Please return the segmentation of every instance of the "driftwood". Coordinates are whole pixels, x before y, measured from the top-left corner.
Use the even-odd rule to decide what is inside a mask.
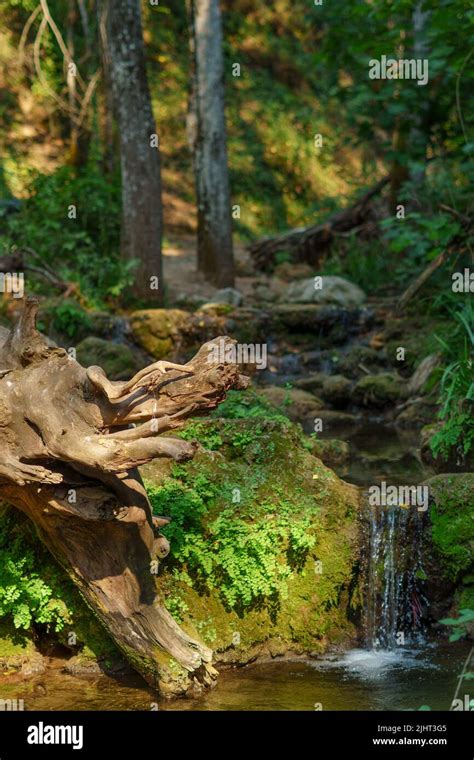
[[[256,270],[270,272],[274,269],[276,262],[276,254],[280,252],[286,252],[290,254],[292,263],[301,263],[318,264],[336,236],[343,235],[361,226],[368,218],[370,211],[370,202],[388,183],[390,178],[386,176],[367,192],[352,206],[333,215],[324,223],[296,229],[275,237],[268,237],[252,244],[248,248]]]
[[[247,381],[233,364],[217,364],[209,361],[214,341],[204,345],[190,362],[183,366],[159,361],[142,370],[128,382],[110,382],[99,367],[83,368],[61,348],[50,347],[35,326],[38,303],[29,298],[17,323],[10,332],[0,329],[0,497],[26,513],[34,521],[40,537],[77,585],[86,600],[129,661],[149,683],[165,694],[189,693],[212,685],[217,675],[211,664],[212,651],[182,631],[159,600],[152,561],[167,554],[168,544],[158,531],[167,518],[154,518],[137,467],[157,457],[169,457],[177,461],[189,460],[196,452],[196,444],[162,434],[178,429],[186,418],[217,407],[229,388],[245,388]]]

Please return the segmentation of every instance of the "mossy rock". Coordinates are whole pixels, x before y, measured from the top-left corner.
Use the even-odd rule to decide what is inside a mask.
[[[130,317],[130,325],[133,337],[136,343],[155,359],[174,358],[197,350],[201,344],[219,335],[224,334],[224,318],[214,313],[198,312],[192,313],[179,309],[150,309],[133,312]]]
[[[353,392],[354,401],[360,405],[366,407],[372,407],[381,408],[396,403],[400,398],[402,394],[402,381],[400,377],[392,373],[382,373],[375,375],[366,375],[357,382]]]
[[[76,357],[78,362],[85,367],[96,365],[103,368],[108,378],[112,380],[119,380],[128,379],[134,375],[137,371],[145,366],[144,362],[140,360],[134,351],[128,346],[124,344],[116,344],[98,337],[90,336],[81,341],[76,349]]]
[[[14,627],[11,621],[7,618],[0,618],[0,673],[5,674],[20,673],[22,677],[29,677],[37,675],[45,671],[45,662],[43,657],[36,647],[31,632],[27,631],[20,631]]]
[[[266,400],[280,412],[293,421],[303,424],[313,419],[324,405],[320,399],[313,394],[299,388],[290,388],[288,389],[276,386],[270,386],[265,388],[259,389],[259,394],[263,396]]]
[[[313,444],[312,449],[312,453],[323,461],[328,466],[334,467],[347,462],[350,456],[350,448],[348,442],[337,439],[316,439]]]
[[[259,657],[280,655],[289,652],[321,652],[334,644],[350,644],[356,635],[355,621],[360,611],[360,589],[357,572],[359,555],[359,489],[343,482],[309,451],[312,444],[290,420],[255,418],[190,422],[181,435],[199,441],[202,447],[188,464],[157,469],[156,462],[141,468],[155,512],[169,514],[174,519],[164,530],[171,542],[171,553],[159,573],[167,607],[187,631],[201,638],[214,649],[216,662],[245,663]]]

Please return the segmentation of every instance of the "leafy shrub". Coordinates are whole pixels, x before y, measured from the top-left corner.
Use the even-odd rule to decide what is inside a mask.
[[[78,283],[81,291],[92,304],[100,305],[109,298],[117,297],[132,280],[133,262],[123,262],[119,255],[120,215],[120,186],[118,181],[108,182],[100,170],[100,163],[92,157],[87,166],[80,170],[65,166],[48,175],[32,174],[29,184],[29,197],[22,204],[20,212],[5,219],[5,239],[7,246],[30,247],[66,281]],[[69,218],[68,209],[73,204],[76,209],[77,218]]]
[[[50,583],[45,577],[59,577],[61,573],[40,545],[35,549],[28,540],[25,528],[11,513],[0,515],[0,552],[2,559],[0,566],[0,617],[10,615],[16,628],[27,629],[34,623],[44,624],[56,631],[62,630],[71,620],[71,613],[62,599],[56,596]]]

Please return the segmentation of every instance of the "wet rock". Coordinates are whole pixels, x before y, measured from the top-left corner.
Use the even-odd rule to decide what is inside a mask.
[[[4,620],[0,623],[0,673],[17,673],[26,678],[32,677],[40,674],[44,672],[46,668],[46,664],[45,659],[37,649],[29,633],[15,629],[13,625]]]
[[[437,410],[436,404],[425,399],[420,399],[408,404],[397,414],[395,421],[396,425],[400,427],[412,428],[419,428],[431,423],[436,418]]]
[[[298,380],[294,384],[299,388],[314,393],[325,401],[339,408],[347,406],[351,400],[352,384],[350,380],[342,375],[327,375],[323,373],[314,373]]]
[[[295,332],[303,334],[310,334],[313,342],[319,341],[325,345],[336,345],[346,342],[350,337],[368,329],[373,319],[373,313],[368,309],[348,309],[332,305],[302,304],[281,304],[270,308],[269,316],[270,329],[276,333]]]
[[[104,369],[108,378],[112,380],[117,380],[128,379],[140,369],[146,366],[147,362],[142,360],[130,347],[124,344],[118,344],[96,337],[90,336],[79,343],[76,349],[76,354],[77,360],[82,366],[86,367],[97,365]]]
[[[274,406],[291,420],[302,424],[306,421],[311,420],[318,415],[319,410],[323,407],[322,401],[312,394],[297,388],[287,389],[275,386],[259,389],[259,395],[261,395]]]
[[[385,353],[363,345],[358,344],[351,347],[346,354],[342,356],[338,364],[338,368],[342,374],[351,377],[360,377],[368,371],[373,373],[389,367],[389,362]]]
[[[316,439],[313,444],[312,451],[313,455],[321,459],[322,462],[328,466],[335,467],[348,461],[350,456],[350,447],[347,442],[337,439]]]
[[[213,295],[212,300],[213,303],[224,304],[228,304],[232,306],[240,306],[243,301],[243,296],[241,292],[235,288],[227,287],[216,291]]]
[[[320,288],[315,288],[315,278],[299,280],[291,283],[283,295],[282,300],[287,303],[319,304],[334,305],[348,309],[360,306],[365,302],[366,297],[363,291],[356,285],[341,277],[335,276],[323,276]]]
[[[380,408],[393,404],[400,398],[402,391],[402,382],[401,378],[393,373],[383,373],[376,375],[367,375],[359,380],[356,384],[353,393],[355,402],[362,406]]]

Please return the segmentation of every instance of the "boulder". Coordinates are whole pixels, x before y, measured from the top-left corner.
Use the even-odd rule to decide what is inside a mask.
[[[155,359],[167,358],[172,359],[192,351],[193,348],[223,333],[223,319],[214,313],[207,313],[200,311],[192,313],[179,309],[148,309],[133,312],[130,317],[130,325],[133,337],[136,343]]]
[[[322,401],[312,394],[298,388],[294,388],[288,389],[276,386],[270,386],[259,390],[259,394],[261,395],[276,408],[294,422],[298,422],[304,425],[318,415],[319,410],[323,407]]]
[[[122,344],[116,344],[98,337],[90,336],[79,343],[76,349],[76,354],[77,360],[82,366],[87,367],[94,365],[102,367],[105,371],[108,378],[112,380],[117,380],[128,379],[145,366],[147,362],[142,360],[128,345]]]
[[[367,375],[360,379],[356,384],[353,393],[354,401],[361,406],[381,408],[393,404],[398,401],[402,393],[402,382],[401,378],[393,373],[383,373],[375,375]]]
[[[288,303],[302,303],[306,304],[335,305],[347,309],[361,306],[365,302],[366,297],[363,291],[356,285],[341,277],[335,276],[323,276],[321,279],[321,288],[315,288],[315,278],[297,280],[291,283],[283,294],[282,301]]]
[[[228,304],[232,306],[240,306],[243,301],[243,296],[241,292],[235,288],[227,287],[216,291],[213,295],[212,300],[213,303],[222,304]]]

